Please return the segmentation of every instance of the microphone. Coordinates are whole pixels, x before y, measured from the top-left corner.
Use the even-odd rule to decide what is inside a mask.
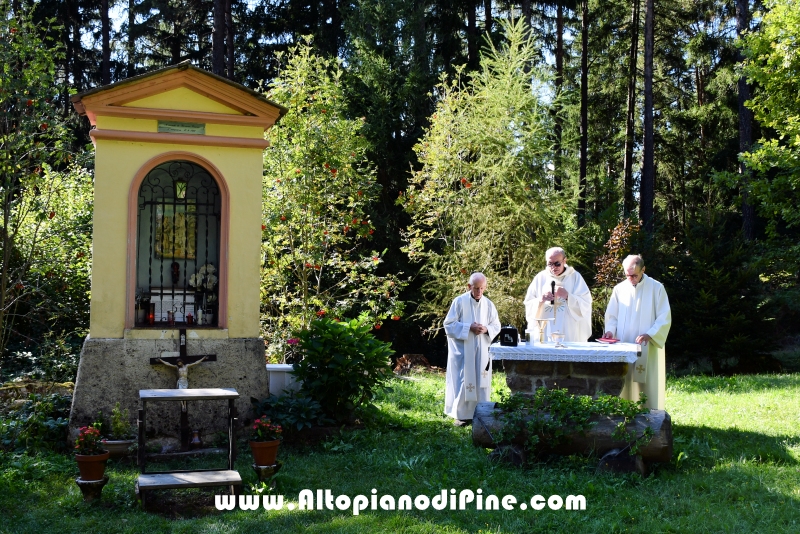
[[[551,292],[553,295],[553,299],[551,300],[551,304],[554,305],[555,295],[555,285],[556,285],[555,281],[551,281]]]

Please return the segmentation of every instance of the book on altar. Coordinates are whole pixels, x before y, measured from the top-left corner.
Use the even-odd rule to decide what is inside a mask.
[[[619,342],[619,340],[618,339],[608,338],[597,338],[594,340],[600,343],[611,344]]]

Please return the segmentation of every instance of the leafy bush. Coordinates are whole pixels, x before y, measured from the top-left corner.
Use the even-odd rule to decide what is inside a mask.
[[[377,340],[370,332],[373,324],[365,314],[357,319],[339,322],[325,318],[312,321],[310,328],[295,334],[300,340],[300,347],[303,359],[294,365],[294,374],[297,380],[302,381],[301,393],[320,403],[325,415],[339,422],[351,421],[357,408],[369,406],[377,390],[383,387],[391,374],[390,356],[394,353],[388,344]]]
[[[319,402],[311,398],[301,395],[295,395],[293,391],[288,394],[279,396],[271,395],[267,398],[262,400],[251,398],[255,413],[260,413],[284,427],[287,432],[329,424],[334,422],[325,416]]]
[[[75,161],[69,114],[65,114],[60,95],[67,94],[67,88],[56,67],[64,56],[63,47],[44,37],[50,31],[24,10],[16,10],[12,18],[4,6],[0,24],[0,60],[4,74],[0,79],[0,121],[3,125],[0,153],[3,169],[0,175],[0,217],[3,221],[3,230],[0,234],[0,281],[0,368],[9,352],[25,352],[25,347],[38,344],[41,335],[47,331],[69,332],[88,320],[89,261],[91,249],[91,208],[92,176]]]
[[[362,134],[365,120],[348,117],[341,81],[343,70],[336,61],[316,54],[308,41],[291,48],[267,96],[276,103],[286,106],[287,112],[268,133],[271,146],[265,151],[264,168],[261,303],[262,307],[262,325],[269,361],[283,361],[289,331],[308,327],[312,320],[321,315],[332,317],[354,316],[367,311],[376,325],[391,317],[402,315],[403,307],[399,295],[406,282],[398,271],[382,267],[386,251],[371,245],[375,228],[373,213],[381,191],[374,168],[368,161],[369,144]]]
[[[588,396],[571,394],[565,389],[549,389],[541,386],[532,397],[517,393],[502,399],[498,406],[502,410],[501,420],[503,425],[495,438],[498,443],[511,442],[523,435],[525,448],[537,455],[551,451],[569,439],[569,435],[578,432],[584,433],[592,428],[597,422],[591,419],[598,416],[620,416],[624,419],[618,423],[612,435],[612,439],[630,442],[630,454],[636,454],[640,448],[648,443],[652,437],[652,429],[647,427],[641,437],[627,427],[637,415],[650,412],[644,406],[646,399],[642,393],[640,401],[634,402],[615,396],[600,395],[596,400]]]
[[[127,408],[123,411],[120,407],[120,403],[118,401],[112,410],[110,424],[110,432],[107,432],[109,438],[119,440],[131,439],[135,436],[135,432],[130,422],[129,410]]]
[[[73,382],[76,378],[80,352],[84,338],[89,330],[79,329],[68,333],[50,331],[42,334],[36,333],[37,343],[26,345],[25,341],[17,339],[9,343],[9,350],[3,359],[3,364],[0,370],[0,382],[21,379],[37,380],[56,383]],[[16,350],[23,346],[26,350]]]
[[[18,410],[10,412],[6,418],[0,418],[0,449],[18,451],[27,450],[31,452],[42,450],[50,450],[63,451],[67,450],[67,430],[72,399],[71,395],[52,394],[48,395],[33,394]]]

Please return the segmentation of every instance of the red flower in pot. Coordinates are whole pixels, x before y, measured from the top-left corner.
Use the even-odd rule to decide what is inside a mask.
[[[80,478],[85,481],[102,480],[104,476],[106,462],[109,457],[109,452],[102,447],[101,436],[97,422],[91,426],[81,427],[75,443],[76,459],[80,473]]]
[[[268,466],[275,465],[277,455],[278,447],[282,438],[283,428],[278,424],[274,424],[265,415],[260,418],[255,420],[252,426],[252,433],[250,445],[254,460],[255,465],[260,466]]]

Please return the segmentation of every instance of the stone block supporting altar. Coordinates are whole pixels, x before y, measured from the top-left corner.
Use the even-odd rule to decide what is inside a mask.
[[[574,432],[562,443],[551,452],[563,455],[578,454],[602,456],[612,450],[625,450],[625,456],[630,442],[613,438],[616,425],[622,421],[621,417],[594,416],[591,420],[594,424],[589,430],[582,432]],[[652,433],[652,438],[641,447],[638,454],[648,463],[655,462],[670,462],[673,454],[673,440],[670,414],[662,410],[651,410],[647,413],[635,416],[627,429],[637,436],[641,436],[648,427]],[[494,402],[482,402],[477,404],[472,426],[473,444],[480,447],[494,448],[501,444],[496,443],[494,437],[498,435],[504,425],[502,413]],[[525,437],[521,434],[510,441],[515,445],[522,446]]]
[[[635,364],[641,353],[641,346],[633,343],[602,344],[595,342],[576,343],[572,342],[557,346],[553,343],[534,343],[526,342],[514,347],[504,347],[496,343],[488,349],[493,360],[503,361],[509,388],[513,393],[533,395],[539,387],[566,389],[573,395],[587,395],[595,398],[602,394],[617,396],[621,393],[629,366]],[[639,459],[633,459],[632,465],[642,464],[637,468],[641,474],[646,470],[644,465],[653,462],[668,462],[672,459],[673,445],[670,415],[662,410],[649,410],[649,413],[638,414],[629,426],[636,436],[641,436],[646,428],[653,432],[653,437],[638,453]],[[559,454],[595,454],[601,456],[612,451],[627,451],[628,441],[618,441],[612,436],[622,417],[594,416],[592,429],[585,432],[576,432],[551,452]],[[505,425],[502,413],[495,402],[484,402],[477,405],[473,421],[473,443],[477,446],[491,448],[506,446],[495,442],[495,437]],[[521,451],[525,436],[521,434],[512,440],[517,452]],[[622,454],[626,459],[628,452]]]
[[[71,424],[82,426],[95,420],[100,406],[105,414],[109,400],[119,401],[123,411],[127,408],[130,414],[136,414],[139,407],[139,384],[146,384],[152,389],[176,388],[176,375],[174,370],[162,365],[150,365],[150,358],[163,352],[178,351],[177,339],[170,339],[171,331],[164,331],[164,339],[86,339],[82,350],[77,382],[82,386],[76,390],[71,412]],[[191,369],[190,384],[191,388],[215,388],[222,384],[235,388],[241,394],[235,403],[241,420],[253,418],[250,397],[261,398],[267,396],[269,387],[265,370],[264,342],[260,339],[210,339],[194,338],[188,331],[187,354],[216,354],[217,360],[196,365]],[[217,402],[197,401],[188,412],[189,426],[193,429],[199,429],[204,437],[219,432],[226,432],[226,407]],[[180,407],[175,403],[154,403],[148,417],[148,433],[157,436],[179,437]]]
[[[517,361],[504,361],[507,383],[512,392],[531,394],[535,393],[536,389],[543,386],[549,389],[566,389],[572,394],[586,395],[596,397],[600,394],[619,396],[624,384],[624,378],[627,373],[628,364],[612,362],[604,363]]]

